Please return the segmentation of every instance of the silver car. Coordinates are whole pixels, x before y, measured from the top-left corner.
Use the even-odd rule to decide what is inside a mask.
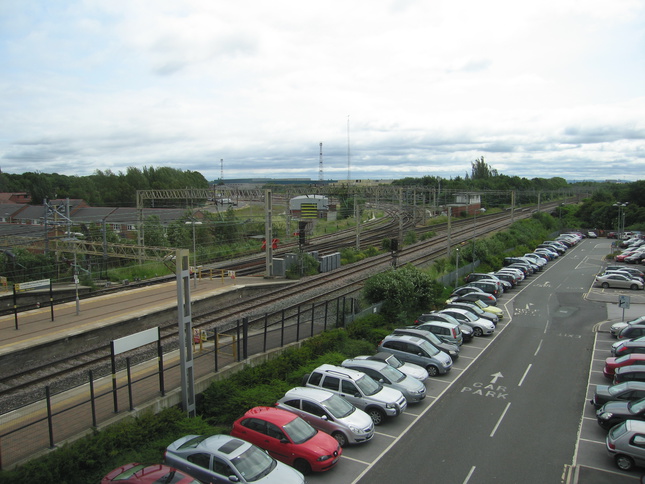
[[[209,436],[188,435],[177,440],[168,446],[164,455],[164,463],[187,473],[203,482],[216,483],[228,483],[232,482],[247,483],[252,482],[260,484],[305,484],[305,479],[301,473],[268,455],[268,453],[256,446],[245,441],[228,435],[220,434]]]
[[[380,352],[373,355],[364,355],[356,356],[355,359],[367,359],[383,361],[407,375],[417,379],[424,382],[429,376],[427,371],[421,366],[406,362],[403,362],[394,355],[390,353]]]
[[[626,322],[623,321],[612,324],[610,328],[610,334],[615,337],[618,337],[618,335],[622,329],[629,325],[645,324],[645,316],[641,316]]]
[[[597,275],[595,279],[595,283],[603,288],[625,288],[634,290],[643,289],[643,283],[641,280],[632,278],[630,276],[621,274],[605,274],[603,275]]]
[[[627,420],[611,428],[606,437],[606,446],[608,454],[613,457],[616,464],[621,470],[628,471],[632,469],[636,466],[645,466],[645,421],[631,420]]]
[[[375,360],[353,359],[346,359],[340,365],[344,367],[360,371],[370,376],[376,381],[386,386],[400,391],[403,395],[408,403],[418,403],[425,399],[426,395],[426,388],[424,384],[418,380],[408,376],[384,362]]]
[[[295,413],[306,421],[313,427],[333,436],[343,448],[349,444],[355,444],[367,442],[372,439],[374,432],[374,424],[369,415],[334,393],[325,390],[305,387],[295,387],[290,390],[276,403],[276,407]]]
[[[457,308],[447,308],[438,312],[450,315],[457,319],[460,323],[465,324],[471,327],[475,336],[492,335],[495,329],[495,325],[488,319],[478,317],[477,315],[465,309]]]

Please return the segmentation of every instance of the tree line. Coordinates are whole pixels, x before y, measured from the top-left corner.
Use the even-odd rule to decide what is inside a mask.
[[[184,171],[168,167],[146,167],[142,169],[131,167],[124,173],[114,173],[109,170],[105,171],[97,170],[90,176],[69,176],[56,173],[51,174],[36,172],[29,172],[21,174],[0,173],[0,192],[8,193],[13,192],[25,192],[30,195],[32,204],[37,205],[43,204],[45,199],[83,199],[91,206],[134,206],[136,202],[136,190],[192,188],[209,188],[209,183],[201,173],[194,171]]]

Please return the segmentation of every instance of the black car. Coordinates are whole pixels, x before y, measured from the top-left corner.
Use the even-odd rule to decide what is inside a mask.
[[[614,385],[597,385],[594,397],[589,401],[597,409],[606,403],[612,401],[630,401],[639,400],[645,398],[645,382],[634,381],[630,381]]]
[[[636,365],[632,365],[616,368],[614,374],[612,381],[614,385],[630,381],[645,381],[645,366],[637,364]]]
[[[482,290],[486,293],[490,294],[498,298],[501,294],[498,286],[496,282],[494,281],[476,280],[478,281],[473,281],[468,284],[467,287],[473,287],[478,288]]]
[[[600,426],[607,430],[616,425],[626,420],[645,420],[645,398],[629,402],[621,401],[612,401],[605,404],[596,411],[597,420]]]
[[[635,324],[633,325],[629,325],[622,329],[618,334],[618,339],[622,340],[623,339],[632,339],[639,338],[645,335],[645,324]]]

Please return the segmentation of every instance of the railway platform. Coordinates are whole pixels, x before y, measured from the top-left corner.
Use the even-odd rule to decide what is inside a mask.
[[[53,318],[50,306],[0,317],[0,360],[14,353],[31,349],[58,341],[65,341],[84,333],[89,333],[128,320],[137,319],[162,310],[171,310],[177,306],[177,292],[176,281],[121,291],[107,295],[84,299],[77,302],[71,302],[54,305]],[[235,278],[216,278],[199,280],[194,285],[192,280],[190,286],[192,304],[211,297],[242,290],[251,286],[290,283],[283,280],[267,279],[261,277],[246,276]]]

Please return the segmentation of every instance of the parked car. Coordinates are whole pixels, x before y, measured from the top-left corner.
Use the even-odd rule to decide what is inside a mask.
[[[635,251],[631,254],[623,259],[624,262],[628,264],[641,264],[645,259],[645,251],[638,250],[636,251]]]
[[[491,312],[484,311],[481,307],[476,304],[472,302],[454,301],[446,305],[446,308],[458,308],[466,310],[474,314],[480,318],[488,319],[491,322],[496,326],[499,321],[499,317],[495,314]]]
[[[645,382],[634,381],[630,381],[613,385],[597,385],[594,396],[590,402],[597,409],[609,401],[630,401],[645,398]]]
[[[459,295],[452,295],[446,302],[457,300],[466,301],[481,301],[485,302],[488,306],[497,306],[497,299],[493,296],[482,291],[477,292],[465,292]],[[467,288],[471,290],[475,290],[478,288]]]
[[[596,239],[597,237],[597,236],[596,232],[592,231],[588,231],[590,232],[587,232],[587,237],[590,238]]]
[[[152,484],[156,483],[169,484],[200,484],[198,480],[179,470],[162,464],[145,465],[138,463],[130,463],[111,471],[101,480],[101,484],[107,484],[117,482],[120,484]]]
[[[407,407],[407,401],[400,391],[385,387],[362,372],[333,365],[323,364],[304,377],[305,386],[324,389],[337,394],[368,414],[376,426],[381,425],[387,417],[394,417],[402,414]]]
[[[467,287],[473,287],[478,288],[482,290],[487,293],[497,297],[501,296],[503,289],[500,289],[500,284],[493,282],[495,281],[489,281],[479,280],[468,283]]]
[[[645,337],[641,337],[633,340],[621,340],[617,342],[612,345],[611,350],[612,356],[621,356],[632,353],[645,353]]]
[[[461,330],[459,322],[450,316],[450,320],[446,314],[444,318],[436,313],[428,313],[420,315],[415,322],[415,328],[422,329],[434,333],[438,338],[447,343],[459,346],[463,345],[464,339],[463,334]]]
[[[385,352],[379,352],[374,355],[366,356],[368,355],[361,355],[354,357],[357,359],[370,359],[382,361],[410,376],[424,382],[429,376],[426,370],[421,366],[399,360],[395,355]],[[436,340],[443,344],[440,340]],[[454,345],[449,345],[455,347]]]
[[[630,274],[634,277],[641,278],[645,278],[645,273],[639,269],[635,267],[626,266],[620,265],[610,265],[605,268],[605,272],[622,271],[626,272]]]
[[[305,387],[295,387],[290,390],[276,403],[276,407],[292,412],[299,416],[313,427],[334,437],[342,447],[352,444],[364,443],[370,441],[374,434],[374,425],[372,419],[363,411],[357,408],[349,402],[336,394],[325,390]]]
[[[478,317],[477,315],[466,309],[458,308],[445,308],[438,312],[452,316],[461,323],[470,326],[473,330],[474,335],[478,337],[485,336],[493,334],[496,325],[491,321],[487,319]]]
[[[612,324],[610,328],[610,334],[615,337],[617,337],[620,331],[625,327],[629,325],[640,324],[645,324],[645,316],[641,316],[628,321],[623,321]]]
[[[626,402],[622,401],[615,401],[606,403],[596,411],[596,416],[599,424],[603,429],[608,429],[626,420],[645,420],[645,398],[640,400]]]
[[[618,468],[624,471],[630,471],[636,466],[645,466],[645,422],[637,420],[627,420],[609,430],[606,440],[606,446],[608,454],[613,458]]]
[[[625,262],[625,259],[635,253],[636,252],[632,250],[628,250],[626,251],[625,251],[615,257],[616,262]]]
[[[530,260],[539,266],[543,268],[548,263],[547,259],[540,255],[535,253],[525,253],[523,257],[528,259]]]
[[[497,306],[487,304],[484,300],[480,300],[478,299],[471,301],[466,300],[461,298],[458,298],[453,301],[456,302],[462,302],[471,303],[476,305],[485,312],[490,313],[498,317],[498,321],[499,320],[503,319],[504,315],[504,311],[500,308],[496,307]]]
[[[273,407],[260,406],[250,409],[233,423],[230,435],[244,440],[266,450],[272,457],[296,469],[304,475],[314,472],[321,472],[330,470],[337,464],[342,454],[342,449],[337,440],[327,433],[317,430],[296,414],[282,409]]]
[[[620,367],[615,369],[613,378],[612,382],[614,385],[630,381],[638,381],[645,382],[645,367],[642,365],[632,365],[630,366]]]
[[[504,283],[508,283],[509,286],[508,289],[511,289],[517,286],[521,281],[518,277],[512,274],[507,272],[498,271],[493,274],[497,278]],[[505,285],[505,290],[507,290],[506,287]]]
[[[304,484],[305,480],[302,474],[296,470],[278,461],[256,446],[243,440],[223,434],[208,436],[189,435],[176,440],[168,446],[164,454],[164,463],[188,473],[203,482],[230,482],[266,484],[282,483],[297,484]]]
[[[639,281],[644,282],[643,278],[640,271],[636,270],[633,272],[628,271],[624,269],[606,269],[601,275],[619,274],[623,275],[632,279],[641,280]]]
[[[384,351],[392,353],[400,359],[409,362],[422,366],[426,369],[431,377],[444,374],[450,371],[452,365],[452,361],[446,353],[438,350],[422,338],[406,335],[389,335],[384,338],[379,345],[379,351]]]
[[[431,331],[420,329],[417,327],[404,327],[402,328],[395,328],[392,334],[406,334],[419,337],[425,339],[433,346],[449,355],[454,362],[459,356],[460,350],[458,345],[447,343],[443,341]]]
[[[606,275],[597,275],[595,279],[595,284],[604,288],[622,288],[636,290],[643,289],[643,282],[625,275],[619,274],[608,274]]]
[[[451,294],[451,297],[458,296],[460,296],[464,294],[475,292],[477,292],[485,294],[485,293],[482,289],[473,287],[471,286],[461,286],[454,289]]]
[[[613,379],[615,372],[617,368],[626,367],[634,365],[645,365],[645,354],[633,353],[616,358],[612,357],[606,358],[605,365],[603,370],[603,374],[606,378]]]
[[[629,325],[625,327],[619,332],[618,337],[619,340],[626,339],[634,339],[639,338],[645,335],[645,324],[635,324],[633,325]]]
[[[399,390],[407,400],[408,404],[413,403],[419,403],[425,399],[426,395],[426,388],[424,384],[415,378],[409,377],[397,369],[393,368],[383,361],[358,359],[346,359],[341,364],[342,367],[358,370],[368,375],[378,382],[387,387]]]

